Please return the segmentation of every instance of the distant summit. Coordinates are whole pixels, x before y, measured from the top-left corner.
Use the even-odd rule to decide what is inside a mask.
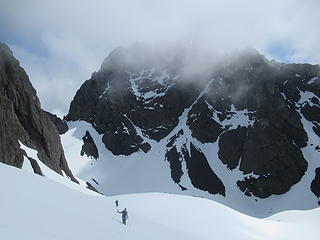
[[[93,139],[98,146],[102,143],[109,159],[104,159],[103,154],[85,170],[84,178],[100,191],[107,193],[119,178],[104,180],[98,176],[108,176],[110,167],[114,171],[121,171],[121,164],[117,156],[130,156],[138,158],[154,158],[164,166],[160,171],[168,171],[176,188],[185,194],[209,196],[220,195],[230,199],[246,195],[244,202],[250,199],[265,198],[286,193],[303,179],[310,179],[305,185],[303,194],[310,196],[309,206],[317,204],[316,196],[310,190],[311,181],[315,179],[312,186],[319,186],[318,177],[315,178],[315,169],[319,167],[320,105],[320,69],[319,65],[299,64],[286,64],[270,61],[253,48],[248,48],[222,58],[213,56],[203,59],[199,52],[181,47],[175,48],[155,48],[139,44],[126,48],[116,48],[104,61],[100,70],[92,75],[91,79],[86,81],[77,92],[71,104],[66,120],[71,121],[81,120],[91,124],[93,131],[101,135],[100,139]],[[146,172],[155,170],[144,168],[144,160],[135,164],[135,172],[126,174],[135,179],[135,175],[148,181]],[[166,191],[166,187],[157,187],[155,183],[153,191]],[[143,187],[130,186],[138,191],[143,191]],[[106,161],[103,169],[99,161]],[[115,193],[122,193],[120,185]],[[155,176],[164,175],[154,172]],[[90,179],[96,179],[98,185]]]

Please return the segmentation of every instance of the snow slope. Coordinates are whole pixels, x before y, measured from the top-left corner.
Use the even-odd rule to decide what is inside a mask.
[[[96,195],[96,193],[88,189],[86,189],[86,183],[80,179],[77,179],[79,183],[80,184],[77,184],[69,179],[66,174],[62,171],[63,172],[63,176],[59,174],[52,170],[47,166],[39,160],[37,151],[26,146],[19,141],[20,148],[24,150],[26,152],[27,156],[37,161],[38,164],[44,176],[51,180],[67,186],[75,190],[83,192],[89,194]],[[22,166],[22,170],[32,173],[34,173],[33,169],[29,160],[25,155],[24,157],[24,161]]]
[[[117,240],[170,239],[199,240],[203,239],[248,240],[252,239],[271,240],[285,240],[317,239],[320,233],[318,224],[320,220],[320,208],[304,211],[290,211],[281,213],[265,219],[258,219],[247,216],[218,203],[207,199],[158,193],[124,195],[115,197],[93,196],[79,192],[46,178],[0,163],[0,179],[1,199],[0,210],[1,214],[0,223],[0,239],[12,240],[31,239],[35,240],[72,239],[78,240],[87,239],[110,239]],[[120,217],[116,212],[114,202],[117,198],[119,202],[121,211],[126,206],[129,214],[128,226],[120,225]]]
[[[104,145],[102,141],[102,136],[97,133],[88,122],[81,121],[75,122],[68,122],[69,131],[60,137],[64,148],[66,157],[70,168],[76,177],[89,182],[99,191],[107,195],[114,195],[130,193],[156,192],[174,192],[181,191],[179,187],[173,183],[170,174],[169,164],[162,159],[164,155],[165,148],[160,145],[156,145],[155,141],[145,138],[152,146],[152,150],[147,153],[140,152],[134,153],[128,156],[121,155],[117,156],[113,155]],[[87,130],[94,140],[100,156],[97,160],[80,155],[82,144],[82,138]],[[143,175],[137,174],[141,172],[145,173]]]

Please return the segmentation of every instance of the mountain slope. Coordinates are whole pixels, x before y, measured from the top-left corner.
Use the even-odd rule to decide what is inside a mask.
[[[318,223],[320,219],[319,208],[307,211],[290,211],[281,213],[265,219],[256,219],[242,214],[218,203],[206,199],[157,193],[125,195],[114,197],[92,196],[73,190],[44,178],[0,163],[0,189],[2,189],[2,202],[0,209],[2,216],[0,220],[0,236],[4,239],[58,239],[62,240],[67,239],[156,239],[209,239],[216,238],[223,239],[262,239],[266,240],[271,239],[292,240],[304,238],[316,240],[319,234]],[[120,216],[116,214],[116,208],[114,203],[115,199],[119,199],[120,209],[127,208],[129,213],[128,227],[120,224]],[[14,179],[8,188],[8,179]],[[61,205],[65,206],[63,212],[59,210]],[[25,201],[21,205],[21,199]]]
[[[40,103],[35,90],[32,86],[25,71],[19,66],[19,62],[14,57],[10,49],[4,44],[0,43],[0,140],[0,162],[1,162],[21,168],[25,161],[30,162],[34,172],[41,175],[42,171],[37,161],[29,156],[20,147],[19,141],[27,146],[37,150],[39,159],[47,166],[61,175],[64,173],[73,181],[77,182],[69,168],[61,145],[60,138],[54,125],[46,112],[41,109]]]
[[[72,153],[67,153],[71,162],[76,162],[82,150],[88,148],[80,143],[88,131],[92,137],[91,146],[96,145],[99,155],[90,160],[83,156],[82,166],[75,170],[78,176],[89,182],[100,191],[108,195],[123,193],[157,191],[196,195],[213,199],[246,213],[256,216],[264,216],[287,209],[309,209],[317,206],[319,179],[315,174],[320,165],[319,159],[319,127],[320,69],[318,65],[300,64],[285,64],[269,61],[253,49],[248,49],[217,61],[207,58],[205,62],[190,50],[181,48],[175,49],[155,49],[138,44],[126,49],[120,48],[113,51],[104,61],[99,71],[93,74],[91,79],[86,81],[77,92],[70,106],[70,111],[66,118],[71,129],[63,138],[63,142],[75,142],[81,145]],[[305,201],[300,200],[303,195]],[[77,122],[79,120],[89,123]]]

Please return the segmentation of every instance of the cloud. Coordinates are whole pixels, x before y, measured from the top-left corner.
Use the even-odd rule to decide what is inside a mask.
[[[211,0],[164,0],[160,1],[144,0],[115,0],[111,1],[95,0],[60,0],[52,1],[30,0],[21,1],[15,0],[6,1],[0,0],[0,41],[6,41],[13,49],[15,54],[29,74],[32,82],[37,91],[44,108],[53,111],[66,113],[72,98],[83,81],[89,78],[92,72],[97,70],[104,59],[112,49],[120,45],[128,45],[135,41],[150,42],[165,41],[182,42],[191,41],[199,45],[222,50],[241,48],[249,45],[255,47],[268,57],[291,62],[305,62],[320,63],[320,57],[320,29],[316,26],[319,20],[320,4],[319,0],[284,0],[280,1],[232,0],[217,1]]]

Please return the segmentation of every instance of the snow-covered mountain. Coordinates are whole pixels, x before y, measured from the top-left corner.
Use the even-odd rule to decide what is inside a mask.
[[[271,240],[286,240],[317,239],[319,235],[320,208],[306,211],[289,211],[280,213],[265,219],[256,219],[240,213],[216,202],[201,198],[160,193],[131,194],[112,197],[107,197],[91,193],[90,195],[80,192],[86,188],[76,190],[68,188],[78,184],[69,181],[70,186],[64,186],[46,178],[0,163],[0,179],[1,199],[0,210],[1,214],[0,223],[0,238],[13,240],[30,239],[37,240],[102,239],[110,239],[119,240],[128,239],[132,240],[148,239],[161,240],[165,239],[206,240],[215,238],[230,240],[254,240],[258,239]],[[127,226],[121,225],[120,215],[116,213],[115,200],[119,199],[119,209],[128,208],[129,220]]]
[[[178,48],[154,48],[138,44],[126,48],[117,48],[106,58],[98,72],[93,73],[92,78],[86,81],[77,92],[70,106],[70,110],[66,118],[70,130],[61,137],[71,168],[76,175],[106,195],[111,195],[142,192],[162,192],[194,195],[216,200],[249,215],[262,217],[288,209],[309,209],[318,206],[320,182],[320,153],[320,103],[320,65],[298,64],[286,64],[268,60],[251,48],[224,58],[195,54],[194,49]]]
[[[319,132],[320,90],[319,65],[285,64],[269,61],[252,48],[223,58],[195,54],[192,49],[179,48],[155,49],[137,44],[127,49],[118,47],[103,63],[101,69],[82,85],[71,104],[69,113],[64,120],[42,110],[35,92],[26,74],[7,46],[0,44],[0,138],[0,161],[46,177],[68,186],[74,181],[73,188],[80,189],[88,188],[109,196],[121,194],[159,192],[202,197],[214,200],[248,215],[259,217],[264,217],[289,209],[310,209],[318,206],[320,191]],[[61,133],[62,147],[58,133]]]

